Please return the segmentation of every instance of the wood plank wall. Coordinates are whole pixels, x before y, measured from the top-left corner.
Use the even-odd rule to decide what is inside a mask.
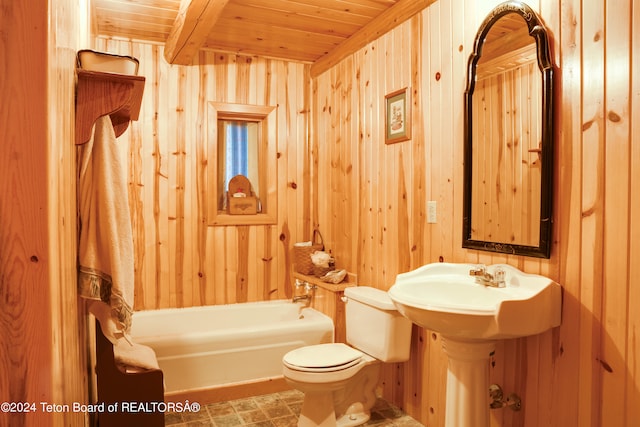
[[[539,336],[499,343],[491,368],[491,379],[524,399],[523,411],[492,411],[492,426],[633,426],[640,420],[640,384],[636,367],[639,288],[632,280],[640,275],[640,146],[640,90],[637,75],[640,11],[631,0],[533,0],[527,2],[542,15],[554,38],[554,57],[559,69],[556,106],[557,113],[554,242],[550,261],[461,249],[463,98],[467,60],[479,23],[500,0],[440,0],[420,14],[360,50],[316,78],[310,80],[306,66],[279,61],[202,52],[197,67],[172,67],[163,62],[161,46],[99,39],[96,48],[141,57],[141,71],[148,79],[141,118],[124,137],[131,160],[131,196],[138,257],[136,261],[136,309],[213,304],[287,296],[288,259],[282,243],[309,238],[312,226],[318,226],[340,265],[358,274],[359,283],[388,290],[397,274],[430,262],[509,263],[525,271],[550,276],[564,286],[563,326]],[[204,107],[208,100],[279,104],[278,223],[276,227],[204,227]],[[382,392],[427,426],[443,426],[446,359],[437,333],[415,327],[411,361],[386,367],[382,380]],[[385,146],[382,117],[384,94],[408,86],[413,104],[413,140]],[[438,223],[426,224],[426,201],[437,201]],[[246,293],[238,283],[248,278]]]
[[[499,0],[440,0],[419,15],[360,50],[313,81],[312,119],[313,187],[322,197],[312,207],[313,222],[324,226],[325,238],[338,256],[359,276],[359,282],[388,290],[396,274],[432,261],[509,263],[528,272],[547,275],[564,286],[563,326],[538,336],[499,343],[491,368],[491,380],[523,397],[523,411],[492,411],[492,426],[631,426],[640,423],[640,382],[636,365],[640,347],[635,332],[640,321],[638,277],[640,253],[640,102],[638,76],[640,12],[635,1],[533,0],[526,2],[539,12],[554,37],[554,59],[559,68],[556,104],[557,114],[554,243],[550,261],[461,249],[463,100],[466,63],[478,25]],[[386,367],[383,382],[384,393],[427,426],[444,425],[444,391],[446,362],[438,335],[415,327],[411,360],[407,364]],[[414,122],[412,140],[390,146],[383,144],[383,95],[408,86],[412,89]],[[429,199],[438,202],[438,223],[426,224],[426,203]]]
[[[75,52],[88,38],[88,10],[73,0],[2,2],[0,49],[3,53],[0,59],[0,92],[3,100],[0,109],[0,266],[0,402],[33,403],[36,411],[0,411],[0,426],[85,426],[86,414],[70,411],[52,413],[44,410],[40,402],[62,405],[87,402],[88,396],[82,315],[76,297],[76,256],[75,150],[74,137]]]
[[[163,46],[102,38],[95,41],[96,50],[132,55],[140,59],[140,74],[146,77],[145,91],[139,120],[119,139],[130,160],[129,193],[135,244],[135,310],[169,307],[183,307],[285,298],[291,295],[290,272],[284,261],[291,242],[310,238],[309,209],[310,194],[304,184],[310,158],[304,142],[308,140],[309,66],[277,60],[202,51],[194,66],[170,66],[163,58]],[[268,142],[277,144],[277,164],[268,164],[269,169],[278,173],[278,223],[274,225],[240,226],[207,226],[207,199],[212,193],[207,190],[207,105],[210,101],[277,106],[277,140]]]

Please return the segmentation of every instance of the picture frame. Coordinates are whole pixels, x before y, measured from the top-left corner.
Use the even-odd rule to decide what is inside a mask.
[[[385,95],[385,144],[393,144],[411,139],[411,103],[407,100],[408,88],[404,88]]]

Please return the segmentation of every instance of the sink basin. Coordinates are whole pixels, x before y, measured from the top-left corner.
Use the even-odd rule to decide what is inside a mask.
[[[559,325],[561,320],[561,286],[551,279],[538,275],[527,274],[509,265],[494,265],[487,268],[472,264],[435,263],[398,275],[395,284],[387,291],[397,309],[406,317],[418,325],[440,333],[442,337],[442,346],[448,357],[445,427],[490,427],[490,420],[488,399],[489,381],[489,361],[497,340],[538,334]],[[485,284],[498,284],[505,287],[492,287]]]
[[[396,282],[388,292],[390,297],[400,312],[415,323],[421,326],[440,333],[446,337],[471,340],[492,340],[521,337],[538,334],[561,324],[561,288],[559,284],[548,278],[539,275],[527,274],[509,265],[495,265],[487,267],[487,272],[492,273],[501,268],[505,274],[505,287],[490,287],[476,282],[476,278],[470,275],[470,271],[479,268],[474,264],[433,263],[397,276]]]

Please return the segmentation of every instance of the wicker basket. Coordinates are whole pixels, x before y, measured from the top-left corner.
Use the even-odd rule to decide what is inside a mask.
[[[314,265],[311,259],[311,255],[315,252],[324,250],[323,240],[319,230],[315,229],[313,233],[312,242],[311,246],[293,246],[293,256],[294,268],[296,272],[307,275],[314,275]]]

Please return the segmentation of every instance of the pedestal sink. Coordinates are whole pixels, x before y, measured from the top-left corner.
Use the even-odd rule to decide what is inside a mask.
[[[494,351],[496,340],[539,334],[561,324],[561,286],[550,279],[539,275],[527,274],[509,265],[495,265],[487,267],[469,264],[434,263],[426,265],[413,271],[397,275],[395,283],[388,292],[397,309],[406,317],[418,325],[440,333],[442,337],[444,350],[449,357],[448,368],[445,425],[449,427],[489,427],[488,383],[490,354]]]

